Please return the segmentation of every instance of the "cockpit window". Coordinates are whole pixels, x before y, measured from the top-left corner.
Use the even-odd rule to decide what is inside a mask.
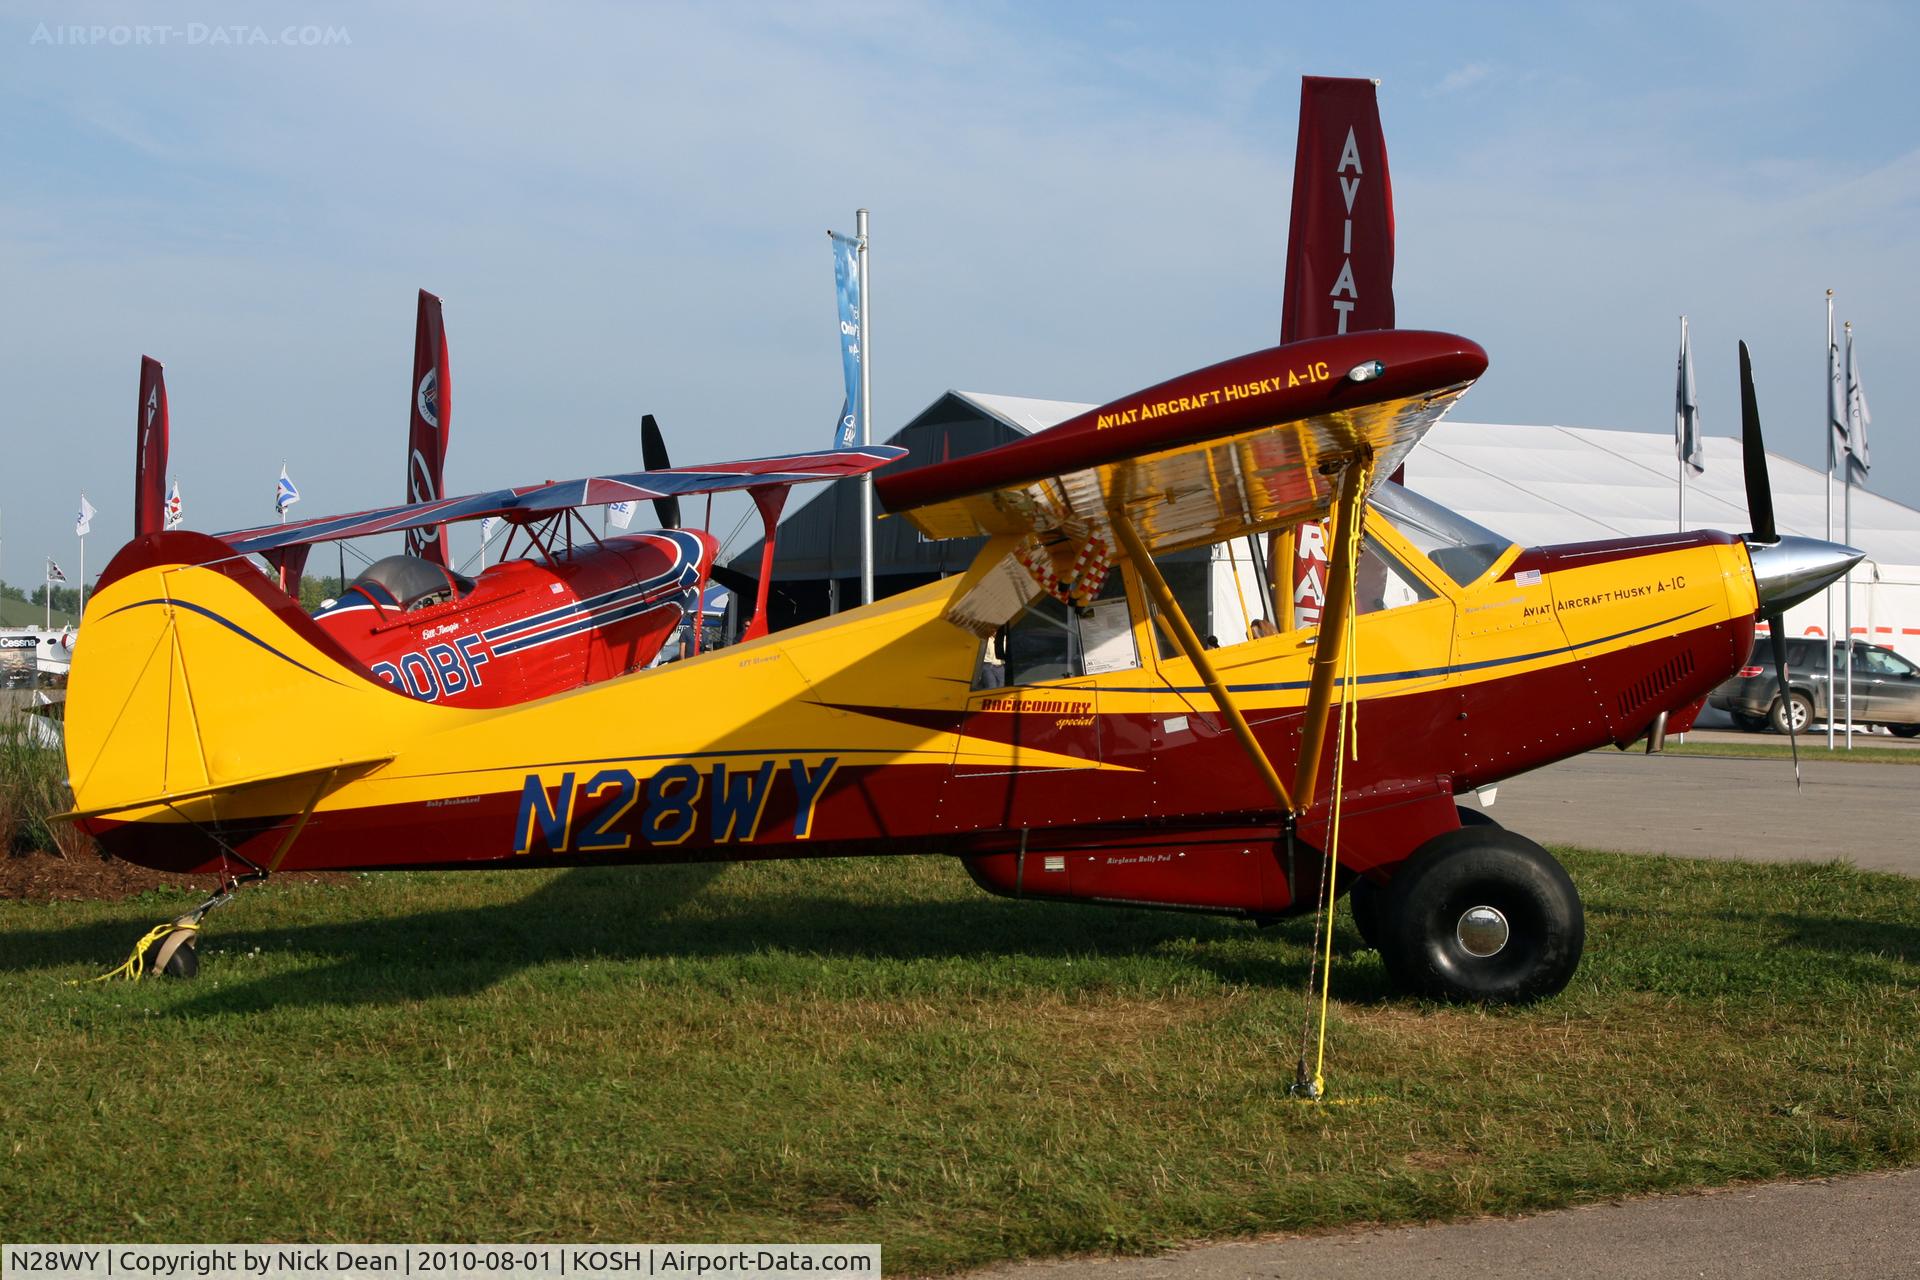
[[[465,596],[473,589],[474,581],[416,556],[393,555],[374,562],[349,585],[348,592],[357,590],[377,604],[402,611],[412,611],[426,608]]]
[[[1477,580],[1513,544],[1509,540],[1448,509],[1389,480],[1378,485],[1370,503],[1403,536],[1459,585],[1466,586]]]
[[[984,644],[973,684],[974,689],[1030,684],[1137,667],[1141,664],[1133,636],[1122,574],[1117,570],[1108,576],[1099,595],[1087,606],[1069,605],[1049,594],[1040,594],[1017,618]]]

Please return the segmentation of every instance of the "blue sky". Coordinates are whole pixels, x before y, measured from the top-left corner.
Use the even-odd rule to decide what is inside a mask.
[[[1095,402],[1276,340],[1300,75],[1376,76],[1397,198],[1399,322],[1473,336],[1493,365],[1459,411],[1467,419],[1670,430],[1677,316],[1690,314],[1707,431],[1736,433],[1735,339],[1752,344],[1770,446],[1820,464],[1825,288],[1856,325],[1876,466],[1869,488],[1920,506],[1911,292],[1920,277],[1920,111],[1907,64],[1920,41],[1920,12],[1897,4],[1435,5],[906,4],[233,5],[115,4],[0,7],[0,331],[4,577],[31,584],[48,553],[73,572],[72,510],[83,488],[98,509],[90,571],[129,534],[132,415],[140,353],[167,362],[175,457],[194,527],[222,529],[270,520],[272,480],[286,460],[311,516],[398,499],[415,288],[443,294],[454,368],[449,486],[459,491],[636,466],[639,415],[658,413],[681,462],[756,455],[825,444],[841,399],[827,230],[872,208],[875,426],[897,426],[948,387]],[[346,36],[303,45],[301,25]]]

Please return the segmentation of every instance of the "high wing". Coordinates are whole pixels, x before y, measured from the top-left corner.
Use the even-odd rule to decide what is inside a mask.
[[[1422,436],[1487,368],[1484,349],[1467,339],[1443,333],[1385,329],[1316,339],[1262,350],[1180,376],[985,453],[878,478],[875,489],[890,509],[904,514],[932,539],[1015,534],[1052,544],[1055,562],[1073,562],[1075,552],[1097,541],[1110,551],[1116,544],[1110,513],[1122,511],[1147,548],[1157,553],[1300,524],[1327,516],[1341,474],[1351,462],[1371,452],[1375,482],[1393,472]],[[948,613],[955,622],[983,633],[1004,622],[1039,589],[1011,553]]]
[[[256,554],[307,543],[340,540],[493,516],[524,520],[569,508],[660,497],[790,485],[863,474],[885,465],[907,451],[894,445],[782,455],[702,466],[605,475],[395,506],[280,525],[267,525],[219,535],[221,540],[243,554]]]

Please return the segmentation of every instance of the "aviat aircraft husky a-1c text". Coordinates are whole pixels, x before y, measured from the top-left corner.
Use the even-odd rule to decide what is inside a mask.
[[[1829,581],[1855,557],[1847,548],[1775,538],[1748,379],[1751,536],[1705,532],[1525,549],[1381,480],[1486,368],[1476,343],[1441,333],[1383,330],[1281,345],[1196,371],[989,452],[880,478],[882,499],[931,538],[989,537],[968,572],[826,620],[517,706],[466,708],[406,698],[375,678],[228,545],[200,534],[155,533],[122,549],[90,603],[70,696],[67,745],[77,816],[109,852],[152,867],[255,877],[276,869],[483,868],[944,851],[999,894],[1276,917],[1310,909],[1324,889],[1353,888],[1361,926],[1406,988],[1447,997],[1520,1000],[1557,992],[1576,968],[1584,935],[1577,892],[1540,847],[1494,825],[1464,824],[1455,796],[1604,743],[1627,744],[1689,720],[1713,687],[1747,660],[1756,618]],[[1325,623],[1211,650],[1199,640],[1154,556],[1329,516],[1335,569]],[[1344,765],[1336,765],[1335,711],[1355,713]],[[417,518],[436,523],[478,512],[435,503]]]

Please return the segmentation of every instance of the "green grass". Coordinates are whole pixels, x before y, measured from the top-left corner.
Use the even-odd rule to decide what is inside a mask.
[[[1850,751],[1845,748],[1842,739],[1830,753],[1823,733],[1804,735],[1799,743],[1799,755],[1802,762],[1829,761],[1848,763],[1883,763],[1920,765],[1920,749],[1868,744],[1856,733],[1856,746]],[[1696,742],[1680,743],[1669,740],[1663,747],[1664,752],[1675,755],[1744,758],[1790,759],[1792,752],[1790,745],[1783,739],[1777,742]]]
[[[91,853],[91,840],[69,824],[48,822],[51,816],[71,808],[63,753],[34,745],[22,720],[0,713],[0,857],[13,852]]]
[[[705,867],[373,876],[250,891],[210,920],[197,982],[68,986],[119,961],[136,936],[187,900],[170,894],[127,903],[0,904],[0,1238],[46,1240],[880,1240],[890,1271],[942,1271],[1015,1256],[1144,1249],[1185,1239],[1522,1210],[1743,1179],[1822,1175],[1920,1162],[1920,883],[1832,866],[1766,866],[1579,853],[1566,856],[1589,907],[1587,962],[1563,997],[1520,1012],[1441,1007],[1395,999],[1341,911],[1326,1106],[1286,1098],[1301,1035],[1308,925],[1265,930],[1207,918],[1006,901],[984,896],[946,859],[891,859]]]

